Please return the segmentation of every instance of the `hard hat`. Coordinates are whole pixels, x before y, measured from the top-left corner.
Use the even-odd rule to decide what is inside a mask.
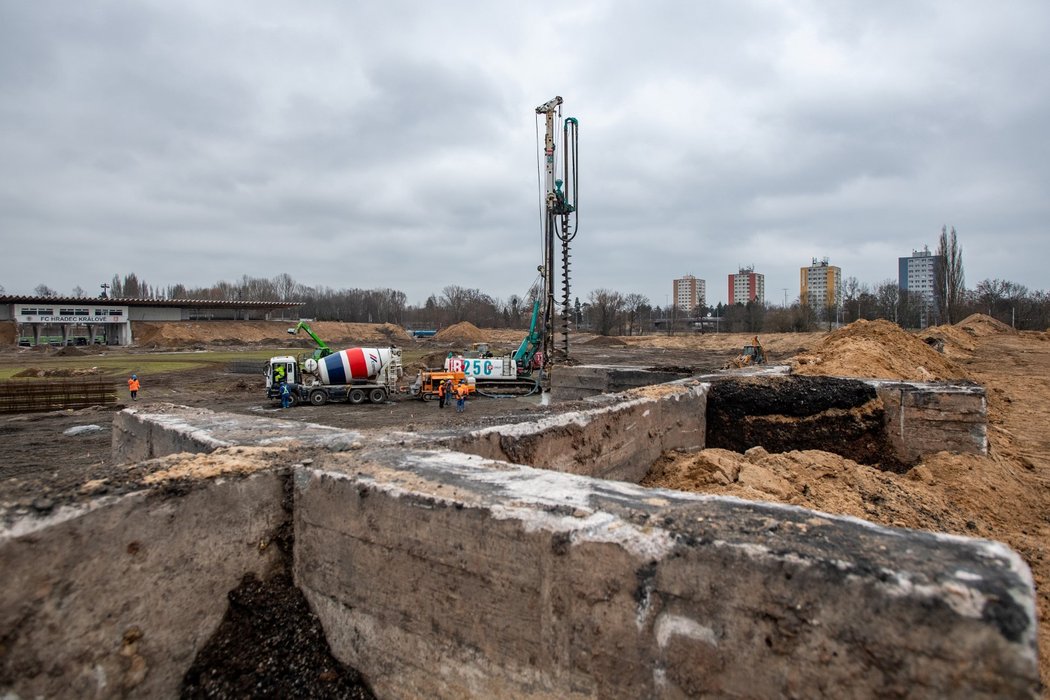
[[[133,374],[132,375],[131,379],[137,379],[137,375]]]

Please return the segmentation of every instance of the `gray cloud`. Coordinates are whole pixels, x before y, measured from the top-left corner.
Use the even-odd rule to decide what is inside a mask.
[[[1050,24],[1050,8],[1031,0],[994,8],[980,2],[796,3],[577,3],[563,8],[400,2],[363,6],[328,1],[294,8],[284,3],[136,3],[120,0],[0,4],[0,227],[9,252],[0,283],[10,292],[29,292],[40,282],[66,292],[76,285],[90,290],[116,273],[134,272],[151,283],[195,285],[286,272],[307,285],[402,288],[414,304],[449,284],[479,287],[499,297],[524,293],[534,279],[540,251],[534,107],[558,93],[581,124],[581,227],[572,259],[577,296],[599,287],[641,292],[662,305],[672,278],[688,272],[707,279],[710,301],[725,299],[725,276],[745,264],[765,273],[771,302],[798,294],[798,268],[823,256],[869,285],[896,277],[896,258],[935,241],[943,223],[957,226],[969,282],[996,276],[1045,290],[1049,90],[1037,74],[1050,55],[1040,31]]]

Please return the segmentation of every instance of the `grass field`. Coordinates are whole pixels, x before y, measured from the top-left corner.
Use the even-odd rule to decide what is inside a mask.
[[[266,348],[234,351],[230,350],[157,352],[128,352],[120,350],[97,355],[51,355],[40,352],[25,352],[0,355],[0,380],[14,379],[28,381],[42,381],[37,378],[16,378],[15,375],[27,369],[85,369],[98,368],[94,376],[122,378],[134,373],[143,375],[191,371],[237,361],[257,361],[261,364],[274,355],[296,355],[311,352],[300,347],[292,348]],[[420,359],[427,353],[418,349],[403,349],[403,364],[407,365]]]

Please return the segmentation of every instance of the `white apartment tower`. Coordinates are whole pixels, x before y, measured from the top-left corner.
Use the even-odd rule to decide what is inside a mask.
[[[923,302],[921,322],[922,327],[928,326],[938,307],[936,291],[936,277],[938,268],[943,264],[943,257],[930,252],[927,245],[922,251],[913,250],[912,257],[899,257],[899,272],[898,285],[899,289],[907,291],[911,294],[920,296]]]
[[[706,283],[704,279],[699,279],[689,274],[673,281],[673,303],[681,314],[692,315],[697,308],[706,308]]]
[[[819,261],[813,257],[811,266],[800,268],[800,304],[809,306],[815,310],[822,309],[832,310],[837,308],[841,300],[841,269],[836,266],[830,266],[826,257]]]
[[[754,272],[754,267],[740,267],[738,273],[728,275],[728,296],[730,304],[745,304],[754,301],[760,304],[765,304],[764,274]]]

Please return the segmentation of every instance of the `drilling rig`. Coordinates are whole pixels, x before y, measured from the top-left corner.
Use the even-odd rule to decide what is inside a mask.
[[[537,115],[543,115],[545,123],[544,154],[544,188],[543,261],[539,268],[542,281],[539,300],[541,312],[539,322],[543,370],[542,375],[545,390],[549,389],[550,369],[553,364],[567,362],[569,358],[569,336],[572,317],[570,277],[570,246],[578,229],[578,178],[577,174],[578,154],[578,121],[572,117],[561,119],[562,98],[558,96],[536,108]],[[555,301],[555,240],[560,241],[561,303],[561,342],[556,349],[554,327],[556,322]],[[557,126],[561,127],[561,154],[557,150]]]

